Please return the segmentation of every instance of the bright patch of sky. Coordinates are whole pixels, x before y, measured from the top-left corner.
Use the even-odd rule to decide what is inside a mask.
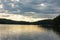
[[[0,18],[8,19],[16,21],[23,21],[34,22],[40,20],[49,19],[47,18],[35,18],[28,16],[19,15],[15,14],[4,14],[6,13],[2,14],[0,12]]]
[[[3,9],[8,11],[8,13],[19,14],[27,16],[37,17],[44,18],[53,18],[58,15],[60,15],[60,0],[0,0],[0,8],[4,8]],[[2,3],[3,7],[1,5]]]
[[[1,3],[0,6],[1,10],[3,7],[3,5]]]

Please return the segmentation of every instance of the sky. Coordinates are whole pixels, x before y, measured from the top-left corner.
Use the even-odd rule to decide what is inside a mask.
[[[0,5],[0,10],[2,10],[4,11],[0,11],[1,12],[5,11],[3,12],[8,11],[8,13],[12,14],[10,13],[15,14],[17,14],[30,17],[37,18],[54,18],[59,15],[60,15],[60,0],[0,0],[0,4],[4,5],[1,7]],[[2,8],[3,6],[3,9]]]

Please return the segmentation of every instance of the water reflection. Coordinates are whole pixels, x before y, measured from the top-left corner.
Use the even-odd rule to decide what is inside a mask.
[[[52,29],[53,29],[54,33],[55,31],[57,35],[58,34],[60,37],[60,25],[54,25]]]
[[[48,30],[40,26],[36,25],[0,25],[0,40],[60,40],[60,37],[59,39],[58,35],[55,34],[52,30]]]
[[[45,28],[45,29],[54,31],[56,34],[60,36],[60,25],[39,25],[39,27]]]

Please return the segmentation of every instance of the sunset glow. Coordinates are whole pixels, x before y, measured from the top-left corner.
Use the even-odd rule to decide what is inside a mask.
[[[27,21],[32,22],[40,20],[49,19],[47,18],[35,18],[27,16],[20,15],[16,14],[4,14],[6,13],[2,14],[0,12],[0,18],[11,19],[11,20],[20,21]]]

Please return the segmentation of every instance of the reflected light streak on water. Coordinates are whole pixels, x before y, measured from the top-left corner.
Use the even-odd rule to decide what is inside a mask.
[[[52,32],[54,31],[49,31],[41,27],[38,27],[38,25],[0,25],[0,40],[46,40],[44,39],[49,40],[59,40],[58,36],[57,35]]]

